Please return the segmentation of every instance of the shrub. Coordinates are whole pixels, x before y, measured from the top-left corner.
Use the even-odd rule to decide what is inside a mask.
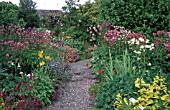
[[[18,25],[20,24],[23,26],[21,27],[25,26],[25,24],[23,20],[24,19],[18,19],[18,12],[19,14],[18,10],[18,6],[11,3],[5,2],[0,2],[0,19],[1,17],[0,23],[1,27],[3,24],[6,28],[7,27],[12,24]]]
[[[36,3],[31,0],[20,0],[19,7],[18,19],[19,18],[23,18],[26,23],[26,28],[32,27],[31,28],[35,27],[39,27],[39,23],[40,21],[39,17],[36,12],[36,8],[35,10],[36,6]]]
[[[161,30],[169,31],[170,27],[170,23],[169,22],[170,20],[168,6],[168,0],[149,0],[151,1],[143,0],[106,0],[108,1],[99,0],[99,5],[100,15],[103,21],[107,20],[111,22],[115,25],[118,25],[123,26],[127,29],[133,30],[135,32],[141,32],[141,31],[145,34],[150,34],[150,35],[154,32]]]

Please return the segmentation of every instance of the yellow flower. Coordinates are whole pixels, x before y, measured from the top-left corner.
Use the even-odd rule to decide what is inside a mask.
[[[73,37],[69,36],[66,36],[67,39],[68,37],[68,39]]]
[[[50,56],[45,56],[46,61],[47,60],[51,60]]]
[[[138,78],[137,79],[135,82],[135,87],[140,88],[140,80],[142,79]]]
[[[43,51],[40,51],[38,54],[39,58],[42,58],[43,56]]]
[[[45,64],[45,62],[43,61],[39,63],[41,65],[39,66],[44,66]]]
[[[164,101],[167,100],[165,101],[170,102],[170,95],[168,94],[164,95],[160,98]]]

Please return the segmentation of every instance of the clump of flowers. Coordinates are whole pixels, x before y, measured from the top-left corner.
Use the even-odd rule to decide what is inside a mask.
[[[119,93],[117,96],[117,100],[114,104],[115,107],[118,108],[127,108],[124,105],[125,104],[127,107],[129,106],[134,109],[138,109],[142,110],[147,109],[156,110],[161,108],[161,107],[165,109],[166,110],[170,109],[170,91],[168,91],[165,81],[165,80],[166,79],[161,76],[155,76],[154,81],[149,84],[148,84],[141,78],[137,78],[137,80],[135,82],[135,87],[137,87],[139,89],[135,94],[139,95],[137,99],[131,98],[129,100],[130,103],[128,103],[127,98],[122,99],[122,97]],[[123,101],[121,100],[125,100]],[[123,104],[123,102],[125,103]]]
[[[41,60],[43,57],[43,51],[39,51],[38,54],[38,56]],[[45,65],[45,61],[41,61],[39,64],[40,66],[44,66]],[[51,58],[48,54],[47,56],[45,56],[46,61],[47,60],[51,60]]]
[[[112,45],[112,44],[118,40],[120,40],[124,41],[126,38],[127,35],[128,37],[131,33],[131,31],[127,30],[124,29],[124,27],[118,26],[113,26],[114,28],[114,30],[108,30],[105,34],[104,39]]]
[[[66,53],[63,53],[63,59],[66,59],[66,62],[69,63],[69,62],[73,62],[77,61],[78,57],[77,52],[78,54],[78,50],[73,48],[71,48],[71,47],[66,45],[65,47],[66,49]]]

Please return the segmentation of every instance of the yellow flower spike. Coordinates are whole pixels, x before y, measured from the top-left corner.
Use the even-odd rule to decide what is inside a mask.
[[[38,53],[38,57],[41,58],[43,57],[43,51],[41,51]]]
[[[50,56],[45,56],[46,61],[47,60],[51,60]]]
[[[44,66],[45,64],[45,62],[43,61],[39,63],[41,65],[39,66]]]

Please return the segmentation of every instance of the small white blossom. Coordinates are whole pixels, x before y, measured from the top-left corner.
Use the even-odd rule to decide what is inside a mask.
[[[146,43],[149,43],[149,40],[147,38]]]
[[[138,54],[142,54],[141,53],[140,51],[136,51],[135,49],[134,53]]]
[[[133,38],[129,41],[134,42],[137,40],[134,38]]]
[[[138,60],[142,59],[138,57],[137,60]]]
[[[134,98],[130,98],[130,100],[129,98],[130,104],[134,104],[136,100]]]
[[[14,65],[13,61],[12,63],[11,61],[11,65]]]
[[[127,41],[129,45],[131,42],[131,41]]]
[[[145,48],[151,48],[151,45],[145,45]]]
[[[149,50],[153,50],[151,47]]]
[[[136,44],[139,45],[141,43],[138,41],[136,41]]]
[[[145,47],[142,45],[139,47],[142,49]]]
[[[139,40],[139,41],[144,42],[144,39],[140,37]]]
[[[139,106],[139,108],[140,110],[144,110],[144,107],[143,106]]]
[[[18,68],[20,68],[21,67],[19,63],[18,64]]]
[[[151,46],[153,47],[154,45],[152,42]]]
[[[151,63],[148,63],[148,66],[151,66]]]

